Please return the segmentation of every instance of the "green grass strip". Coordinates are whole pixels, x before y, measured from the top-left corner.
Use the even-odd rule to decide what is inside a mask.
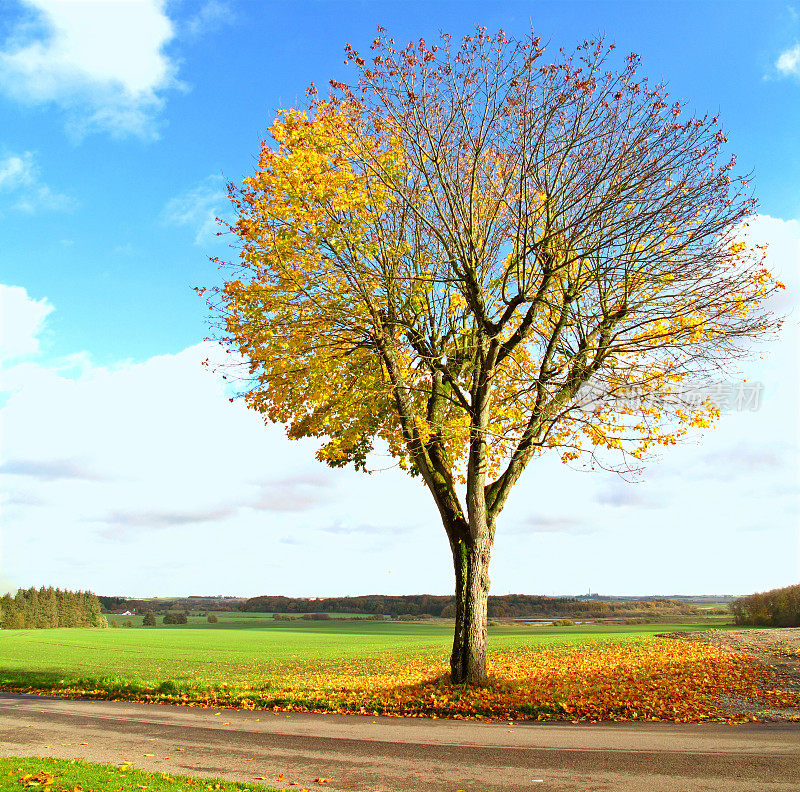
[[[86,792],[175,792],[180,789],[202,792],[209,790],[216,792],[277,792],[272,788],[244,782],[234,782],[213,778],[198,778],[162,773],[151,773],[133,768],[125,764],[117,765],[89,763],[82,760],[66,760],[37,757],[0,758],[0,791],[19,792],[73,792],[77,789]]]

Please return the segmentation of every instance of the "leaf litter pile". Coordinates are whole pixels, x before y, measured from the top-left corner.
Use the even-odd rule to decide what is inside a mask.
[[[751,662],[748,655],[705,643],[664,638],[647,638],[631,640],[507,649],[490,655],[488,683],[480,688],[449,684],[446,660],[440,657],[399,659],[395,656],[297,664],[271,664],[255,671],[253,682],[242,686],[196,682],[139,682],[109,678],[64,680],[48,684],[46,690],[72,696],[286,711],[357,713],[425,717],[533,720],[660,720],[682,722],[713,720],[743,721],[759,719],[752,706],[731,712],[729,701],[779,701],[785,706],[800,707],[800,692],[778,688],[768,666]],[[3,685],[7,689],[40,692],[43,686]]]

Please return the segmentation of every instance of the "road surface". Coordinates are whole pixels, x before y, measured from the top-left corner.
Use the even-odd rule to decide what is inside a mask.
[[[464,721],[225,710],[0,694],[0,751],[4,756],[37,755],[115,763],[126,761],[143,770],[254,781],[285,789],[353,790],[357,792],[488,792],[554,792],[633,792],[759,792],[797,792],[800,788],[800,723],[746,725],[633,723],[611,724],[476,723]],[[320,777],[332,779],[323,786],[313,780]]]

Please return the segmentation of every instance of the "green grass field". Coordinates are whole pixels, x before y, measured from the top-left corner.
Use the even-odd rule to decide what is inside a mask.
[[[0,684],[46,686],[48,680],[64,683],[93,680],[157,687],[166,681],[189,686],[260,688],[289,672],[296,673],[304,668],[329,670],[354,664],[364,671],[397,661],[447,658],[452,640],[452,622],[441,620],[406,622],[357,620],[276,622],[266,614],[221,614],[217,624],[208,624],[204,617],[193,617],[187,625],[150,628],[17,630],[0,630]],[[685,624],[538,626],[509,624],[489,628],[489,652],[556,644],[582,644],[611,639],[624,641],[664,632],[704,629],[725,624],[727,617],[712,617]],[[116,617],[120,620],[141,621],[141,617]]]
[[[102,629],[0,630],[0,688],[25,692],[43,692],[80,697],[169,702],[218,707],[428,716],[432,717],[613,720],[628,719],[695,721],[727,717],[714,703],[722,696],[759,695],[759,671],[707,644],[658,638],[655,634],[731,626],[726,616],[700,617],[692,622],[621,625],[597,624],[562,626],[506,623],[489,626],[489,676],[484,686],[468,687],[450,684],[448,661],[453,625],[450,620],[378,621],[363,619],[276,621],[266,614],[225,614],[215,625],[198,616],[188,625]]]

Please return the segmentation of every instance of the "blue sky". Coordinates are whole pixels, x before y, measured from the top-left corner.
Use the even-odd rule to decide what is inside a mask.
[[[380,23],[399,41],[469,33],[477,23],[519,37],[533,30],[556,48],[599,34],[642,56],[642,74],[667,81],[672,98],[686,100],[695,112],[719,114],[742,172],[753,172],[760,213],[755,232],[774,245],[771,262],[791,286],[796,280],[800,199],[800,7],[786,2],[245,2],[198,0],[87,3],[11,0],[0,9],[0,280],[4,287],[3,326],[1,486],[0,569],[8,585],[57,584],[134,594],[191,592],[325,594],[451,589],[445,540],[425,493],[395,470],[369,478],[316,465],[310,444],[291,444],[225,399],[221,388],[200,369],[206,310],[191,288],[216,282],[220,275],[208,257],[230,253],[213,217],[227,211],[223,182],[247,177],[276,109],[302,101],[307,84],[347,78],[343,44],[366,50]],[[796,313],[768,363],[756,362],[742,374],[764,379],[766,400],[757,414],[729,415],[708,441],[664,454],[643,483],[629,487],[602,473],[591,478],[546,462],[527,475],[501,526],[493,577],[495,591],[656,593],[753,590],[797,581]],[[159,548],[182,554],[185,569],[155,557]],[[655,554],[670,562],[665,572],[646,569]],[[792,288],[781,309],[793,311],[798,301]]]

